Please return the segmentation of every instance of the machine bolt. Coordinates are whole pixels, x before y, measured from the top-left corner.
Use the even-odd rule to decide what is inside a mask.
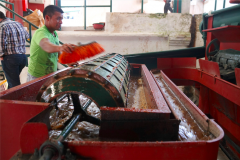
[[[58,75],[57,74],[53,76],[54,79],[58,79]]]
[[[46,86],[42,86],[41,89],[41,90],[45,90],[46,88]]]
[[[70,70],[69,73],[70,76],[74,74],[75,70]]]

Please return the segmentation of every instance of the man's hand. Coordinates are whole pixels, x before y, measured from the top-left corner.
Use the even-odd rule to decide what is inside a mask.
[[[74,50],[74,46],[75,47],[78,45],[70,44],[63,44],[60,49],[61,52],[65,52],[70,53]]]
[[[3,60],[3,57],[0,57],[0,60]]]

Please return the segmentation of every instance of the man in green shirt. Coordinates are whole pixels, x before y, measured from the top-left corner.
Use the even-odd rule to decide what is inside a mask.
[[[43,76],[53,72],[57,71],[57,67],[58,55],[63,51],[67,52],[71,52],[75,46],[76,45],[70,44],[64,44],[61,46],[59,46],[59,41],[58,36],[56,30],[60,29],[62,22],[63,17],[63,13],[62,9],[54,5],[49,5],[44,9],[43,14],[45,20],[45,24],[42,28],[37,29],[33,36],[31,43],[30,50],[30,60],[28,68],[27,82],[32,80]]]

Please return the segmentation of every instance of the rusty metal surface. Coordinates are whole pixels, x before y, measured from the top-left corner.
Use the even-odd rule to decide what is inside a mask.
[[[180,122],[174,118],[170,120],[170,114],[171,112],[166,103],[153,78],[150,73],[147,69],[145,65],[135,64],[131,64],[131,68],[139,69],[135,75],[139,74],[142,79],[141,85],[143,84],[144,91],[145,96],[139,98],[146,98],[147,104],[147,109],[125,108],[113,108],[107,107],[101,108],[101,116],[100,139],[105,138],[110,139],[114,141],[118,140],[131,141],[164,141],[177,140],[178,132],[178,127]],[[131,105],[127,107],[132,107]]]
[[[43,85],[39,91],[37,97],[37,101],[43,101],[47,102],[54,96],[64,91],[76,91],[81,92],[90,97],[94,99],[99,106],[105,106],[105,105],[113,107],[116,106],[122,107],[126,106],[126,96],[128,89],[129,78],[130,74],[129,65],[122,55],[118,54],[112,53],[82,64],[78,67],[69,69],[56,74],[48,79]]]
[[[130,74],[129,65],[128,63],[121,54],[112,53],[101,57],[88,62],[85,64],[77,68],[90,71],[98,74],[104,78],[110,82],[108,83],[112,83],[115,88],[117,89],[120,94],[120,95],[124,102],[124,103],[126,107],[126,97],[125,95],[127,94],[129,79],[129,72]]]
[[[140,120],[151,119],[169,119],[169,114],[162,114],[161,115],[162,111],[158,109],[142,109],[128,108],[124,108],[116,107],[118,108],[112,107],[102,107],[100,108],[101,112],[101,120],[111,120],[115,121],[116,120],[132,120],[136,119]]]
[[[155,142],[156,141],[175,141],[178,139],[178,135],[179,121],[174,119],[165,120],[155,119],[146,119],[142,120],[137,119],[133,119],[131,120],[130,120],[101,121],[101,126],[99,135],[101,140],[116,141],[151,141]]]
[[[164,99],[162,94],[158,88],[157,85],[154,80],[148,69],[147,69],[145,65],[142,65],[141,74],[143,78],[143,80],[147,83],[143,83],[146,85],[145,90],[145,95],[151,95],[152,98],[151,99],[147,99],[147,103],[148,103],[151,109],[159,109],[162,113],[166,113],[170,114],[171,112],[165,100]]]

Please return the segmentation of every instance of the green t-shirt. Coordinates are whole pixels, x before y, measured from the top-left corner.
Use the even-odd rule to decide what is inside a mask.
[[[51,34],[45,25],[44,26],[40,28],[37,30],[36,31],[33,36],[30,47],[30,60],[28,68],[28,72],[33,76],[36,77],[40,77],[56,71],[57,71],[58,52],[52,53],[48,53],[43,50],[39,45],[41,40],[44,38],[48,38],[50,42],[56,45],[59,45],[59,40],[56,31],[54,31],[55,37],[54,37],[52,33]]]

